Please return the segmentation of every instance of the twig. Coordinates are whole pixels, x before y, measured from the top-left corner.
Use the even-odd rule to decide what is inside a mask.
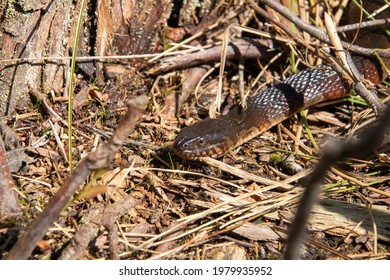
[[[83,183],[92,172],[109,166],[114,155],[120,148],[129,135],[133,130],[136,123],[147,102],[147,96],[140,96],[132,100],[127,103],[128,109],[126,113],[119,124],[112,137],[107,143],[98,148],[95,152],[90,154],[78,164],[71,176],[67,179],[62,187],[54,197],[49,202],[45,209],[22,235],[6,257],[6,259],[27,259],[35,247],[37,243],[45,234],[51,225],[58,217],[63,209],[74,193]]]
[[[385,18],[387,19],[381,19],[369,21],[365,21],[360,23],[350,24],[344,26],[340,26],[336,28],[337,30],[337,32],[345,32],[353,30],[358,29],[383,25],[390,25],[390,18]]]
[[[266,185],[272,185],[277,183],[278,182],[247,172],[242,170],[231,166],[218,160],[208,157],[204,157],[199,160],[205,163],[220,169],[224,171],[239,177],[244,178],[251,181]],[[293,188],[293,186],[291,185],[284,185],[280,187],[284,189],[285,190],[289,190]],[[299,174],[299,178],[297,178],[297,179],[301,178],[306,175],[310,171],[308,170]]]
[[[68,161],[67,155],[64,148],[63,143],[62,143],[55,127],[51,120],[49,120],[49,123],[58,146],[61,154],[65,161]]]
[[[176,70],[195,66],[220,60],[221,54],[222,46],[217,46],[201,51],[189,54],[181,55],[163,60],[162,63],[152,68],[147,71],[148,74],[155,75]],[[235,39],[234,41],[229,43],[226,56],[230,59],[243,57],[248,58],[257,58],[266,56],[270,54],[269,50],[274,47],[273,41],[269,39],[254,40],[248,39],[247,40],[241,39]]]

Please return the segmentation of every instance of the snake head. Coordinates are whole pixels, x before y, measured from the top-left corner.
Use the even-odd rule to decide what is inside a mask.
[[[175,140],[173,147],[174,153],[183,158],[188,159],[194,159],[205,156],[216,157],[222,156],[228,152],[232,146],[231,140],[234,139],[228,134],[232,131],[218,119],[207,119],[182,129]]]

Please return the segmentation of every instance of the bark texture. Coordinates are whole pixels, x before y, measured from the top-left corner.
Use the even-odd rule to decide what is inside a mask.
[[[0,115],[12,114],[17,109],[23,109],[31,105],[29,94],[41,99],[46,98],[49,93],[54,97],[62,97],[65,93],[69,59],[57,59],[71,56],[73,41],[76,30],[77,17],[81,7],[81,1],[41,0],[1,0],[0,11],[0,60],[4,61],[0,65]],[[165,26],[171,7],[170,0],[152,1],[154,0],[136,1],[102,0],[100,1],[88,1],[84,16],[77,53],[78,56],[93,56],[150,53],[156,49],[156,39]],[[100,82],[104,81],[103,62],[97,65],[100,71],[96,72],[94,61],[84,61],[77,64],[79,71],[92,79],[97,77]],[[54,59],[38,60],[43,57]]]

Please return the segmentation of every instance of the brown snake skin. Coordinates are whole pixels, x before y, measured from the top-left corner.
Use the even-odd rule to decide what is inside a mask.
[[[297,74],[291,76],[282,82],[262,92],[248,100],[247,109],[241,111],[237,108],[233,109],[227,114],[214,119],[207,119],[196,123],[188,127],[183,128],[178,135],[173,146],[174,153],[183,158],[192,159],[205,156],[218,157],[225,155],[233,148],[238,146],[252,138],[262,133],[274,125],[278,123],[304,108],[309,107],[322,101],[329,100],[342,97],[349,93],[350,89],[348,83],[344,82],[334,70],[327,66],[320,66],[315,68],[302,71]],[[365,78],[370,80],[376,84],[380,81],[381,72],[371,60],[358,57],[358,68]]]
[[[291,76],[273,87],[268,89],[247,100],[247,110],[233,109],[227,114],[214,119],[207,119],[182,129],[174,142],[173,150],[178,156],[188,159],[194,159],[205,156],[220,157],[224,155],[234,148],[262,133],[266,130],[304,108],[309,107],[322,101],[340,98],[350,93],[350,85],[339,76],[335,70],[326,65],[322,65],[314,68],[305,70]],[[376,84],[382,80],[382,70],[379,63],[364,57],[354,57],[354,61],[360,73],[368,80]]]

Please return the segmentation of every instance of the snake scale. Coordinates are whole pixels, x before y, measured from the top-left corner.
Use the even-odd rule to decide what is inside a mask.
[[[247,101],[247,109],[234,108],[227,114],[214,119],[203,120],[182,129],[175,140],[173,150],[178,156],[188,159],[194,159],[205,156],[220,157],[226,154],[232,149],[253,138],[302,109],[312,106],[322,101],[340,98],[350,93],[350,84],[341,78],[339,74],[329,66],[321,65],[314,68],[304,70],[287,78],[282,82],[261,92]],[[379,83],[383,77],[382,68],[378,62],[373,59],[358,56],[353,59],[360,74],[375,84]],[[386,38],[386,46],[381,45],[375,47],[385,47],[389,44]],[[379,41],[371,41],[370,43],[376,43]]]

